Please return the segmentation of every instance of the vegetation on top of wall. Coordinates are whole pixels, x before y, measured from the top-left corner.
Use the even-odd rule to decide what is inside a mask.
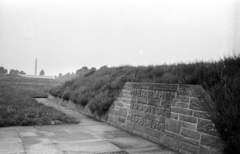
[[[214,106],[215,113],[212,118],[221,137],[225,141],[227,145],[225,152],[229,154],[234,153],[240,153],[240,125],[239,121],[240,117],[240,95],[240,56],[235,56],[231,57],[226,57],[218,61],[206,62],[197,62],[186,64],[184,63],[168,65],[150,66],[140,66],[136,67],[132,66],[107,67],[105,66],[84,76],[76,78],[66,82],[62,85],[50,90],[50,94],[62,98],[66,100],[70,100],[77,104],[81,104],[83,106],[88,105],[89,109],[99,115],[103,115],[109,108],[126,82],[141,82],[164,83],[193,84],[202,85],[203,87],[209,94],[215,103]]]

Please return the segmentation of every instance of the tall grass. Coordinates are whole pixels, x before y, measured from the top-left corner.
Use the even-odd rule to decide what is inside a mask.
[[[17,89],[13,84],[12,86],[10,82],[2,82],[0,79],[0,127],[13,126],[39,125],[49,125],[53,123],[76,123],[76,120],[50,107],[46,107],[45,105],[38,103],[35,99],[31,98],[31,96],[30,95],[34,94],[28,92],[32,90],[25,91],[27,90]],[[35,95],[36,93],[34,92]]]
[[[66,82],[62,85],[49,91],[50,93],[55,96],[68,100],[69,99],[76,103],[84,106],[87,105],[93,113],[95,112],[99,115],[103,115],[108,109],[115,99],[126,82],[142,82],[165,83],[192,84],[202,85],[214,101],[215,102],[214,106],[215,113],[212,117],[214,123],[223,140],[227,143],[228,147],[225,149],[225,153],[231,154],[232,153],[240,153],[240,125],[239,121],[240,117],[240,60],[240,56],[234,56],[232,57],[226,57],[218,61],[206,62],[197,62],[186,64],[184,63],[168,65],[150,66],[140,66],[136,67],[130,66],[110,67],[103,67],[87,76],[76,78],[70,81]]]

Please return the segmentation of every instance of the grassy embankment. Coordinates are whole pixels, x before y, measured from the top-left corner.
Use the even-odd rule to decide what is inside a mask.
[[[66,82],[62,85],[49,91],[53,96],[57,96],[66,100],[72,100],[74,103],[84,105],[82,106],[88,105],[91,111],[101,115],[105,113],[118,95],[125,82],[129,81],[132,82],[143,82],[166,83],[193,84],[202,85],[209,94],[215,103],[213,104],[215,112],[212,116],[212,119],[222,139],[226,142],[227,146],[224,153],[240,153],[240,124],[239,122],[240,116],[240,57],[239,56],[225,58],[216,62],[198,62],[187,64],[182,63],[170,65],[150,66],[145,67],[143,66],[136,67],[130,66],[110,67],[112,68],[103,67],[94,72],[90,72],[83,77],[76,78],[70,81]]]
[[[9,77],[1,76],[0,81],[0,127],[13,126],[39,125],[49,125],[55,123],[75,123],[74,119],[66,116],[66,115],[49,107],[43,106],[45,105],[40,104],[34,99],[31,97],[46,97],[49,89],[54,87],[58,83],[51,82],[50,80],[28,79],[23,78],[19,77]]]

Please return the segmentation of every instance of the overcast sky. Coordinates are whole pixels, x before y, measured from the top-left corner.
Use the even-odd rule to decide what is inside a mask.
[[[60,0],[53,1],[49,0],[0,0],[0,66],[3,66],[9,70],[14,69],[22,70],[29,74],[34,74],[34,68],[35,58],[38,58],[38,74],[43,68],[46,75],[56,75],[59,73],[75,72],[78,68],[85,66],[98,68],[104,65],[113,66],[117,66],[125,64],[135,65],[156,65],[166,63],[189,62],[199,60],[216,60],[225,55],[232,53],[233,31],[233,16],[234,0],[148,0],[144,1],[138,0],[86,0],[82,1]]]

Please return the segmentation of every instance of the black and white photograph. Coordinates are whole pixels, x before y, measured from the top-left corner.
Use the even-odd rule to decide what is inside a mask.
[[[240,0],[0,0],[0,154],[240,154]]]

